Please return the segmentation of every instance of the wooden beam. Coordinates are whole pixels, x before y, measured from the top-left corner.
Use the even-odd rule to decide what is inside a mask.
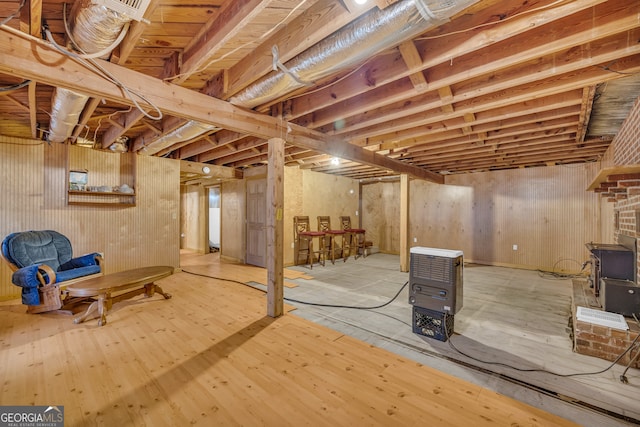
[[[180,160],[180,173],[190,173],[224,179],[241,179],[243,175],[242,171],[227,167],[203,163]],[[205,173],[202,169],[206,167],[209,168],[209,172]]]
[[[370,2],[351,13],[337,1],[331,0],[321,0],[316,2],[297,18],[287,24],[285,28],[266,40],[243,59],[228,70],[227,79],[228,87],[223,91],[221,87],[216,91],[212,90],[209,94],[222,99],[226,99],[262,76],[270,72],[273,65],[272,47],[277,45],[281,62],[285,63],[296,55],[329,36],[339,29],[351,22],[357,16],[362,15],[376,6]]]
[[[283,315],[283,272],[284,264],[283,241],[284,228],[283,224],[284,208],[284,163],[285,141],[279,138],[273,138],[268,141],[267,191],[266,239],[267,243],[267,273],[268,277],[267,290],[267,315],[271,317],[278,317]]]
[[[556,117],[577,116],[580,112],[579,107],[581,103],[580,90],[575,90],[568,94],[560,94],[542,99],[531,100],[517,104],[513,104],[482,112],[475,116],[475,123],[473,129],[477,131],[491,131],[527,123],[531,121],[545,121]],[[446,125],[442,122],[437,122],[428,127],[423,126],[413,127],[403,130],[371,137],[369,141],[374,146],[387,147],[388,140],[393,140],[396,148],[414,145],[421,139],[426,139],[430,136],[440,138],[438,134],[450,130],[464,128],[467,122],[459,118],[454,118],[446,121]]]
[[[25,4],[20,15],[20,29],[24,32],[36,37],[40,36],[42,19],[42,0],[26,0]]]
[[[292,142],[294,145],[299,146],[333,155],[340,158],[346,159],[376,167],[393,170],[394,172],[405,173],[412,176],[412,177],[437,183],[444,183],[444,176],[422,169],[418,170],[412,165],[392,159],[364,149],[348,143],[342,143],[340,138],[327,137],[326,142],[319,142],[319,135],[325,135],[292,123],[289,123],[289,135],[293,137]],[[325,145],[332,146],[331,150],[327,150]]]
[[[38,137],[37,133],[38,129],[37,116],[37,108],[36,87],[37,83],[32,81],[28,86],[29,111],[30,121],[31,135],[34,139]]]
[[[19,100],[10,95],[6,94],[8,95],[4,95],[4,99],[8,100],[17,107],[24,112],[30,113],[31,111],[29,106],[25,105]],[[11,92],[6,92],[9,93]]]
[[[270,2],[270,0],[236,0],[223,2],[218,14],[207,22],[199,32],[184,49],[182,65],[179,76],[172,81],[176,83],[182,83],[194,72],[202,68],[206,68],[207,61],[221,49],[227,42],[233,38],[260,14]]]
[[[593,48],[591,57],[585,58],[580,57],[574,61],[568,61],[557,67],[552,67],[553,58],[544,58],[550,67],[538,71],[535,76],[531,76],[531,68],[525,65],[519,68],[494,73],[481,88],[475,88],[470,98],[468,93],[456,93],[453,98],[456,102],[455,115],[462,116],[469,112],[479,112],[537,99],[579,89],[606,81],[620,78],[627,74],[640,71],[640,43],[618,48],[613,43]],[[345,121],[346,126],[335,133],[349,139],[361,139],[363,135],[370,137],[412,127],[423,126],[430,123],[451,118],[451,113],[439,113],[435,110],[441,106],[441,101],[424,103],[414,100],[411,106],[395,113],[397,105],[367,111],[366,116],[356,115]],[[600,57],[596,57],[598,48],[607,50],[613,45],[614,49]],[[606,70],[605,66],[615,57],[615,71]],[[627,45],[628,34],[617,40]],[[354,125],[358,130],[348,131]],[[635,32],[640,37],[640,29]],[[333,108],[339,110],[337,106]]]
[[[133,21],[124,39],[117,49],[112,53],[111,62],[118,63],[116,64],[124,65],[138,43],[144,31],[147,27],[146,23],[142,21]],[[145,12],[144,17],[148,19],[153,15],[161,0],[150,0],[149,4]]]
[[[411,39],[400,44],[398,47],[405,63],[409,69],[415,69],[420,67],[423,62],[417,49],[413,41]],[[416,71],[408,76],[417,92],[422,92],[428,89],[428,83],[422,71]]]
[[[485,60],[481,62],[472,55],[468,55],[472,64],[461,62],[467,55],[506,39],[513,38],[508,51],[499,50],[495,59],[504,68],[575,46],[575,36],[586,42],[612,34],[615,28],[620,30],[633,28],[636,24],[633,15],[623,9],[630,7],[627,0],[617,0],[613,17],[611,1],[601,7],[602,13],[595,12],[589,8],[607,1],[603,0],[585,0],[569,2],[549,10],[541,10],[530,13],[523,13],[521,1],[517,0],[510,7],[505,0],[503,6],[522,16],[504,16],[500,18],[512,18],[484,31],[466,31],[476,25],[482,25],[495,19],[492,9],[475,14],[470,20],[461,20],[462,28],[450,27],[451,32],[462,30],[436,43],[427,39],[418,50],[422,52],[423,64],[413,69],[408,69],[403,60],[390,63],[386,57],[372,60],[360,71],[336,84],[292,100],[288,119],[298,118],[309,113],[316,113],[326,106],[340,112],[342,118],[354,113],[336,104],[335,94],[340,94],[340,99],[345,100],[370,91],[384,90],[386,86],[413,73],[439,65],[450,78],[439,85],[449,85],[488,73],[495,68],[494,61]],[[571,25],[564,29],[561,35],[550,33],[545,37],[530,39],[529,30],[543,27],[547,24],[582,11],[583,18],[577,26]],[[404,100],[410,95],[397,89],[396,101]],[[413,86],[407,84],[404,90],[414,92]],[[430,88],[434,89],[434,79],[429,77]],[[603,16],[597,22],[593,22],[593,16]],[[368,111],[372,104],[369,99],[365,105]],[[336,120],[327,117],[325,123],[332,123]],[[451,58],[457,58],[451,63]]]
[[[583,89],[583,97],[578,128],[578,131],[576,135],[576,141],[579,142],[584,141],[588,128],[589,121],[591,116],[592,109],[596,91],[596,85],[587,87]]]
[[[409,272],[409,250],[410,246],[409,239],[409,213],[410,209],[409,186],[409,177],[405,174],[401,174],[400,177],[400,251],[400,272]]]
[[[112,145],[115,141],[140,120],[144,116],[143,112],[136,108],[135,108],[128,112],[120,115],[114,119],[116,123],[105,131],[102,137],[101,146],[105,149]]]
[[[441,183],[445,182],[441,175],[364,150],[337,137],[333,137],[272,117],[241,108],[224,101],[125,68],[105,61],[102,66],[120,81],[127,82],[128,86],[144,96],[147,100],[161,110],[177,118],[190,119],[266,139],[285,137],[291,144],[327,153],[335,156],[410,175],[416,178]],[[14,75],[69,89],[95,97],[110,99],[116,102],[133,105],[131,100],[122,97],[121,89],[53,48],[45,41],[35,38],[3,25],[0,29],[0,72]]]
[[[83,131],[87,128],[87,124],[93,114],[100,103],[102,99],[96,98],[91,98],[83,110],[80,119],[78,123],[74,129],[70,138],[73,142],[78,138]]]

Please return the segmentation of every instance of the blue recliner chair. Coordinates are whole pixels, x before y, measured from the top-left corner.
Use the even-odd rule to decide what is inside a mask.
[[[102,274],[102,256],[98,253],[93,253],[74,258],[70,241],[67,237],[55,231],[49,230],[42,231],[31,231],[12,233],[5,238],[2,243],[2,254],[13,270],[12,281],[15,285],[22,287],[22,303],[28,306],[28,313],[38,313],[60,309],[62,305],[60,286],[96,275]]]

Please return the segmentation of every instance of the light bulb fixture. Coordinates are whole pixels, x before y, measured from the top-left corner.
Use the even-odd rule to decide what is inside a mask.
[[[366,0],[355,0],[355,3],[361,5],[365,4],[368,1]]]
[[[331,165],[335,165],[336,166],[340,164],[340,159],[336,157],[333,157],[331,160]]]
[[[202,168],[202,172],[205,174],[206,174],[210,173],[211,169],[207,166],[203,166]]]

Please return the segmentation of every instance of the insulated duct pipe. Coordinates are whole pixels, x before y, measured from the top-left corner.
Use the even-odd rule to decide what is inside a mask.
[[[115,46],[114,44],[124,27],[132,18],[101,5],[94,4],[87,0],[83,0],[83,4],[78,8],[75,16],[71,21],[70,35],[73,40],[77,45],[70,45],[71,51],[80,51],[89,54],[105,50],[105,55],[101,58],[106,59]],[[70,137],[79,120],[80,116],[89,97],[64,88],[56,88],[53,93],[52,104],[52,112],[49,131],[47,138],[48,142],[63,142]]]
[[[379,52],[396,46],[403,41],[410,39],[443,22],[480,0],[401,0],[383,10],[375,9],[336,32],[283,65],[277,59],[277,47],[274,46],[274,71],[230,98],[232,104],[249,108],[264,104],[346,68],[354,65]]]
[[[154,140],[140,150],[140,154],[152,155],[174,144],[192,139],[210,131],[219,130],[216,126],[190,120],[173,131],[169,132]]]

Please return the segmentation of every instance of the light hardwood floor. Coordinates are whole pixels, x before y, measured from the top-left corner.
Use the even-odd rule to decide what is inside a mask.
[[[66,426],[182,426],[186,425],[221,426],[230,425],[261,426],[309,425],[390,426],[432,425],[475,426],[567,426],[573,423],[503,395],[428,367],[300,317],[290,312],[277,319],[266,317],[266,299],[263,292],[234,282],[212,279],[181,272],[158,282],[174,296],[171,300],[137,298],[116,304],[108,315],[108,323],[100,328],[94,320],[76,326],[69,316],[57,314],[28,315],[18,300],[0,303],[0,381],[2,385],[0,405],[64,405]],[[255,281],[259,271],[248,267],[244,276],[240,266],[228,266],[229,280]],[[184,257],[184,269],[197,266],[197,258]],[[225,274],[225,266],[220,265],[218,273]]]

